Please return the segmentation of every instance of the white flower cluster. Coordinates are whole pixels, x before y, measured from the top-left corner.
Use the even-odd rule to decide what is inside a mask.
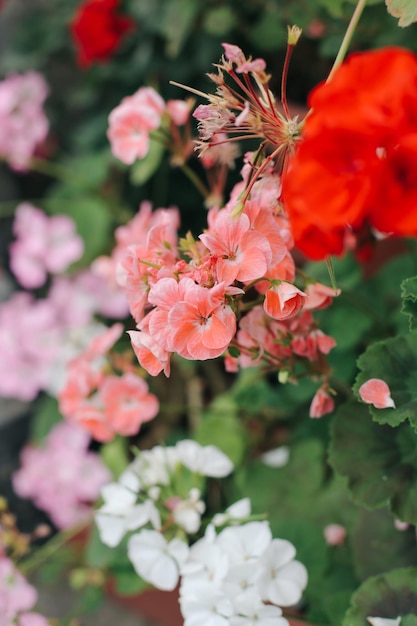
[[[101,539],[107,545],[113,547],[118,545],[126,533],[143,528],[143,535],[149,538],[152,531],[143,527],[150,526],[155,532],[163,527],[172,530],[190,534],[198,533],[201,523],[201,516],[205,509],[205,504],[200,498],[205,482],[205,477],[223,478],[233,471],[233,464],[227,456],[214,446],[202,446],[192,440],[183,440],[172,447],[155,446],[152,450],[142,451],[116,482],[106,485],[101,491],[104,503],[96,513],[95,517]],[[140,533],[129,537],[129,555],[131,556],[131,546],[135,546],[140,539]],[[162,534],[156,532],[154,536],[163,539]],[[135,563],[134,555],[131,561]]]
[[[282,616],[281,606],[291,606],[296,604],[300,599],[307,582],[307,573],[304,565],[295,560],[295,548],[290,542],[280,539],[273,539],[268,521],[259,521],[225,528],[217,536],[213,526],[208,527],[204,537],[198,541],[190,548],[187,560],[181,569],[180,603],[186,626],[288,626],[288,622]]]
[[[122,475],[117,483],[111,483],[102,489],[103,504],[96,514],[96,521],[102,541],[109,546],[116,546],[127,533],[131,533],[127,543],[128,556],[138,574],[159,589],[173,591],[180,581],[180,604],[186,626],[282,626],[288,626],[280,607],[297,605],[307,582],[307,573],[304,565],[295,560],[295,548],[289,541],[273,538],[268,521],[251,521],[244,523],[250,515],[250,501],[246,498],[234,504],[223,513],[215,515],[202,538],[189,545],[200,528],[205,505],[200,498],[207,477],[221,478],[233,471],[233,464],[222,452],[213,446],[203,447],[193,441],[185,440],[172,447],[158,447],[142,452]],[[216,527],[224,527],[217,534]]]

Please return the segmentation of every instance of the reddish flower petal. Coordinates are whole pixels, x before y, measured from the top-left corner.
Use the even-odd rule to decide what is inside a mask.
[[[359,395],[364,402],[371,404],[376,408],[380,409],[389,408],[395,408],[395,404],[391,396],[391,393],[389,387],[386,382],[380,379],[373,378],[365,382],[359,389]]]

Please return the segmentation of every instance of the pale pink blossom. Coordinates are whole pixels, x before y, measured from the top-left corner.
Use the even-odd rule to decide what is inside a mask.
[[[103,402],[105,415],[104,418],[108,427],[116,433],[126,436],[137,434],[142,424],[154,418],[157,414],[159,410],[159,403],[155,395],[149,393],[148,386],[146,382],[141,378],[129,372],[121,376],[107,376],[101,385],[100,394]]]
[[[170,372],[170,353],[159,345],[150,334],[144,331],[128,331],[131,341],[133,349],[141,366],[152,376],[156,376],[163,370],[165,375],[169,378]]]
[[[323,533],[326,541],[328,545],[335,546],[341,545],[344,543],[346,536],[346,528],[339,524],[329,524],[324,528]]]
[[[386,382],[380,379],[372,378],[367,381],[360,386],[359,391],[360,398],[365,402],[372,405],[376,408],[380,409],[391,408],[395,408],[395,403],[391,396],[391,392]]]
[[[273,284],[266,292],[263,306],[266,313],[271,317],[277,320],[285,320],[296,315],[304,305],[305,294],[294,285],[286,281],[282,281],[277,284]]]
[[[236,331],[236,317],[230,306],[224,303],[225,285],[221,284],[209,289],[193,284],[187,289],[183,301],[177,302],[168,313],[168,320],[169,326],[173,333],[172,338],[172,349],[185,358],[203,360],[215,358],[221,355],[227,348]]]
[[[328,354],[336,345],[334,338],[324,334],[321,330],[316,329],[306,333],[307,332],[294,333],[291,343],[291,347],[294,353],[307,358],[312,361],[316,360],[320,354]]]
[[[31,585],[30,585],[18,570],[10,559],[4,556],[0,556],[0,618],[4,618],[12,620],[20,613],[32,609],[37,601],[37,590]]]
[[[323,309],[332,304],[333,298],[339,296],[341,292],[340,288],[336,290],[320,283],[315,282],[308,284],[305,290],[306,295],[306,299],[303,307],[308,310],[315,309]]]
[[[186,124],[190,117],[190,106],[189,102],[182,100],[169,100],[166,105],[166,111],[174,123],[174,124],[178,126],[182,126]]]
[[[335,404],[333,397],[329,394],[325,388],[320,388],[316,393],[311,403],[310,407],[309,414],[311,418],[319,418],[326,414],[330,413],[334,410]]]
[[[97,498],[101,487],[110,480],[110,474],[96,453],[88,451],[90,438],[86,431],[73,424],[63,422],[55,426],[48,435],[43,446],[26,445],[21,454],[21,467],[13,476],[13,487],[20,497],[31,499],[37,507],[46,512],[58,528],[67,528],[86,520],[92,515],[92,505]]]
[[[49,124],[43,109],[43,105],[48,93],[48,88],[43,76],[34,71],[19,75],[17,74],[10,75],[0,82],[0,123],[2,131],[0,137],[0,156],[7,161],[14,169],[21,170],[29,169],[32,158],[35,154],[37,149],[46,139],[49,129]]]
[[[228,211],[222,210],[213,216],[213,226],[205,233],[200,235],[200,239],[209,250],[211,254],[217,258],[216,268],[218,280],[230,285],[236,280],[243,282],[248,282],[263,277],[272,258],[272,252],[271,247],[266,237],[260,233],[250,228],[250,221],[247,215],[243,214],[237,218],[233,218]]]
[[[114,375],[112,366],[107,354],[122,333],[123,327],[119,324],[115,324],[99,336],[95,337],[83,353],[71,361],[68,366],[66,382],[58,397],[60,409],[64,417],[84,427],[96,440],[104,442],[113,439],[116,434],[131,435],[138,433],[142,423],[153,419],[160,408],[156,397],[148,392],[148,384],[142,379],[131,372],[132,368],[129,362],[119,361],[118,368],[123,370],[121,376]]]
[[[149,151],[149,132],[160,127],[161,118],[165,108],[165,102],[153,88],[147,87],[142,87],[132,96],[127,97],[109,114],[109,128],[107,133],[113,154],[124,163],[131,164],[137,159],[144,158]]]
[[[5,302],[0,304],[0,394],[7,397],[13,397],[28,401],[33,400],[41,389],[46,389],[55,361],[58,357],[62,335],[61,330],[54,306],[46,300],[34,300],[30,294],[21,292],[15,294]]]
[[[84,247],[82,239],[76,234],[75,224],[69,216],[63,215],[57,215],[49,217],[41,210],[28,203],[22,203],[17,208],[13,227],[16,240],[9,246],[11,269],[22,286],[29,289],[40,287],[46,280],[48,273],[59,274],[65,271],[69,265],[81,257]]]

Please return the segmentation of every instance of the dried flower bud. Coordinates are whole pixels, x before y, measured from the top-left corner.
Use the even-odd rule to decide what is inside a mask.
[[[296,25],[292,25],[294,26],[287,26],[288,31],[287,42],[289,46],[293,46],[297,44],[299,39],[300,38],[302,33],[302,29]]]

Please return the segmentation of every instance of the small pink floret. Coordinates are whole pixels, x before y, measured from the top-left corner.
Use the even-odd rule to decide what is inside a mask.
[[[343,544],[345,540],[346,536],[346,530],[343,525],[335,524],[328,524],[324,529],[323,533],[326,541],[328,545],[335,546]]]
[[[365,382],[359,389],[360,398],[366,403],[371,404],[376,408],[380,409],[389,408],[395,408],[395,404],[392,398],[390,389],[386,382],[380,379],[372,378]]]

